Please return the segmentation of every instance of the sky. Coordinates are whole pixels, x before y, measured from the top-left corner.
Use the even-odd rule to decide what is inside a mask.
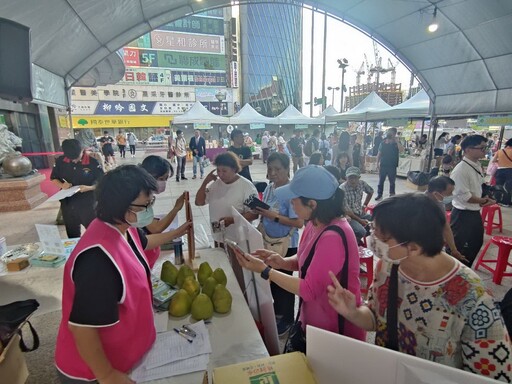
[[[341,87],[341,79],[342,71],[338,66],[337,59],[347,58],[349,65],[346,69],[344,83],[347,89],[356,85],[356,73],[364,61],[364,53],[367,57],[369,65],[376,64],[372,39],[356,29],[334,18],[328,17],[327,20],[326,87]],[[304,103],[310,100],[311,38],[311,10],[303,7],[303,92],[302,99],[303,103],[302,110],[305,115],[309,115],[310,107]],[[323,36],[324,32],[324,15],[316,12],[315,17],[314,58],[314,74],[313,97],[322,97]],[[379,53],[382,58],[382,67],[388,68],[388,57],[394,66],[398,61],[396,69],[396,83],[402,83],[402,91],[408,91],[411,76],[409,70],[394,57],[384,48],[384,47],[378,46]],[[340,111],[341,91],[334,91],[334,106],[336,110]],[[379,82],[390,82],[391,73],[380,74]],[[332,104],[332,91],[326,90],[327,106]],[[321,107],[317,106],[313,110],[313,115],[318,115],[321,111]],[[367,74],[361,76],[361,85],[367,82]],[[413,86],[418,86],[417,79]],[[349,96],[346,91],[344,96]],[[366,65],[363,66],[366,73]]]

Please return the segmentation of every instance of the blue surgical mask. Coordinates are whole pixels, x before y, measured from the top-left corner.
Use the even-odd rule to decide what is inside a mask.
[[[153,222],[154,218],[154,216],[153,207],[148,207],[148,208],[138,212],[136,212],[130,211],[135,214],[137,218],[136,222],[127,222],[130,226],[138,228],[142,228],[147,226]]]
[[[443,199],[443,204],[447,205],[451,203],[452,203],[453,197],[454,196],[444,196]]]

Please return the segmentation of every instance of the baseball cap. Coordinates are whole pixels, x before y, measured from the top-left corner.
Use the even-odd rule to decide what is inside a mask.
[[[299,197],[303,197],[318,200],[326,200],[332,197],[338,188],[339,184],[335,177],[323,167],[318,165],[309,165],[298,170],[289,184],[278,188],[275,191],[276,197],[281,200]]]
[[[353,176],[355,176],[360,177],[361,175],[360,169],[357,167],[351,166],[353,167],[349,167],[346,171],[346,177]]]

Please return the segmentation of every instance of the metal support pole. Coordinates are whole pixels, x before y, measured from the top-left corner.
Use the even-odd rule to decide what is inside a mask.
[[[314,95],[313,97],[314,91],[313,93],[314,77],[314,38],[315,32],[314,34],[315,28],[314,29],[315,22],[314,24],[315,16],[315,11],[313,7],[312,12],[312,19],[311,40],[311,48],[310,79],[310,117],[313,117]]]
[[[324,32],[323,53],[323,60],[322,81],[322,111],[325,110],[326,106],[325,90],[326,74],[326,55],[327,33],[327,13],[324,13]]]
[[[340,109],[340,113],[343,113],[344,97],[344,77],[346,70],[345,68],[342,68],[342,73],[341,90],[341,96]]]

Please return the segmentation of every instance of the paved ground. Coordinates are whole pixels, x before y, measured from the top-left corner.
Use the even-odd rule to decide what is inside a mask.
[[[11,245],[37,241],[37,235],[34,224],[54,224],[60,203],[52,202],[43,204],[30,211],[6,213],[0,213],[0,236],[6,237],[7,244]],[[184,191],[189,190],[192,202],[202,181],[198,178],[192,181],[192,164],[186,164],[186,171],[187,180],[183,180],[178,183],[171,177],[168,182],[166,192],[158,196],[155,206],[155,214],[165,214],[172,208],[175,200]],[[209,218],[208,207],[193,207],[194,221],[196,228],[201,225],[209,235]],[[490,282],[491,274],[482,271],[481,276],[487,282],[490,289],[494,291],[497,297],[502,297],[507,288],[512,285],[512,278],[504,278],[501,288]],[[254,180],[266,181],[266,167],[261,160],[256,160],[250,170]],[[502,208],[504,223],[504,235],[512,237],[512,208]],[[147,154],[141,151],[137,153],[135,158],[118,159],[118,164],[139,164]],[[406,186],[405,179],[398,178],[397,183],[397,193],[411,192],[412,190]],[[376,189],[378,178],[376,174],[367,174],[362,177]],[[180,221],[184,222],[184,209],[179,215]],[[60,226],[62,237],[66,237],[63,225]],[[208,172],[213,169],[211,164],[204,172]],[[164,156],[164,152],[155,152],[150,152]],[[385,198],[389,190],[385,189]],[[490,237],[486,236],[486,241]]]

